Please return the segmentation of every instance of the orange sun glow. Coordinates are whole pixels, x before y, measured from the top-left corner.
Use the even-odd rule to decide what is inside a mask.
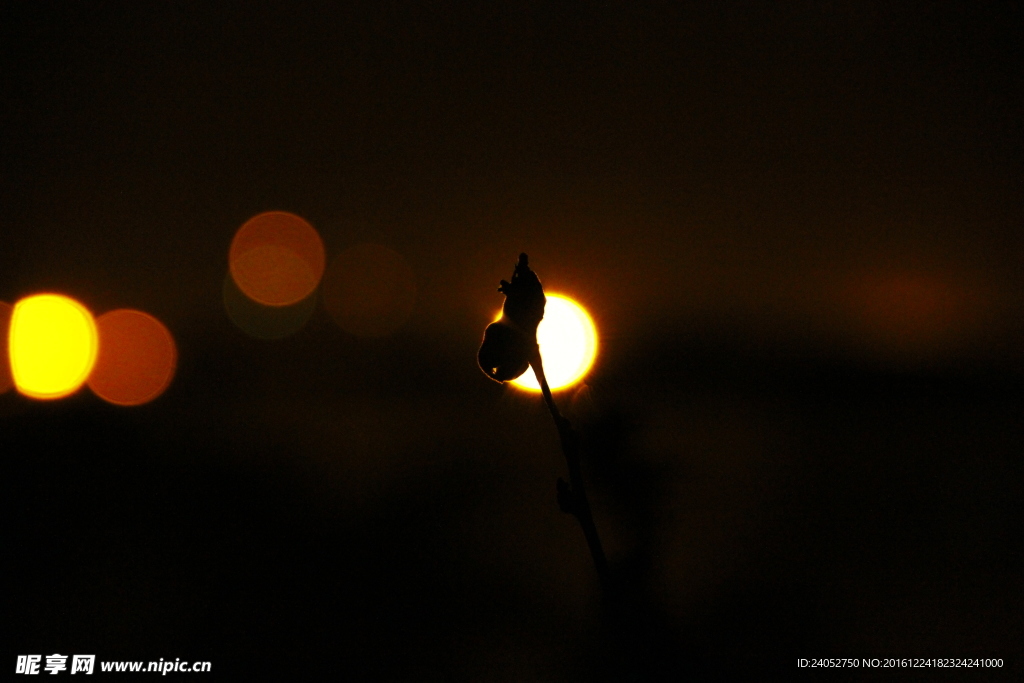
[[[544,317],[537,329],[537,336],[546,377],[550,388],[554,391],[567,388],[579,382],[590,370],[597,356],[598,340],[596,326],[587,311],[579,303],[564,295],[547,293]],[[518,388],[539,393],[540,387],[532,366],[520,377],[509,382]]]

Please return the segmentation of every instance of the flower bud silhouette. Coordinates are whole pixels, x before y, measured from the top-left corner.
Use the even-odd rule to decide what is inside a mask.
[[[545,400],[556,426],[569,471],[569,483],[560,478],[556,483],[557,498],[560,509],[575,516],[579,522],[592,556],[599,579],[607,592],[609,585],[609,573],[607,560],[595,526],[585,490],[581,467],[581,444],[579,436],[566,418],[561,415],[556,405],[545,376],[540,350],[537,341],[537,328],[544,316],[546,298],[539,278],[529,267],[527,254],[521,252],[510,282],[502,280],[499,289],[505,296],[501,318],[486,328],[482,344],[478,352],[478,363],[485,374],[494,381],[502,382],[517,378],[532,365]]]
[[[483,341],[478,354],[478,364],[486,375],[492,379],[501,383],[518,378],[528,370],[531,346],[529,337],[505,322],[499,321],[491,324],[486,328]]]
[[[494,381],[503,382],[515,379],[523,374],[528,368],[537,343],[536,338],[537,327],[543,318],[546,299],[539,279],[529,266],[527,254],[521,253],[510,281],[501,280],[498,291],[505,295],[502,318],[486,327],[483,341],[478,353],[478,363],[483,372]]]

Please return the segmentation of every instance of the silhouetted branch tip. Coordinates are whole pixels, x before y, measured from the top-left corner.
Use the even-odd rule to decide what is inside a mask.
[[[503,307],[503,317],[520,328],[535,341],[537,327],[543,318],[546,300],[540,280],[528,264],[528,256],[523,252],[514,268],[511,282],[502,280],[499,289],[506,297]]]
[[[493,380],[502,382],[518,378],[528,369],[536,344],[536,329],[543,317],[546,300],[540,280],[529,266],[527,254],[521,252],[510,281],[501,280],[498,290],[506,296],[501,319],[487,326],[478,355],[478,363],[482,371]]]
[[[581,443],[569,421],[560,414],[545,376],[542,358],[536,336],[538,326],[544,315],[546,300],[540,280],[529,266],[527,254],[521,253],[510,281],[501,280],[499,290],[506,297],[501,318],[486,328],[483,341],[478,353],[478,363],[487,376],[498,382],[514,379],[524,373],[528,367],[533,366],[543,396],[555,423],[569,471],[569,481],[558,479],[556,488],[559,508],[577,518],[585,537],[601,583],[607,590],[608,584],[608,565],[594,522],[585,490],[580,463]]]

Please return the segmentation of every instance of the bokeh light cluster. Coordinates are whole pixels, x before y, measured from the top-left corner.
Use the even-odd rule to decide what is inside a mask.
[[[417,294],[415,273],[402,255],[387,247],[375,244],[357,244],[339,253],[328,264],[322,239],[314,227],[301,217],[281,210],[258,214],[245,222],[237,231],[229,249],[229,268],[223,284],[223,299],[227,316],[245,333],[258,339],[280,339],[301,330],[315,311],[318,291],[332,320],[345,331],[359,337],[381,337],[394,333],[404,325],[414,308]]]
[[[364,243],[350,246],[327,261],[323,240],[311,224],[295,214],[275,210],[251,217],[237,230],[228,252],[228,271],[223,284],[223,300],[227,316],[245,333],[258,339],[281,339],[301,330],[316,310],[318,292],[328,315],[343,330],[356,337],[381,338],[394,333],[407,323],[417,299],[416,274],[402,255],[384,245]],[[565,295],[549,294],[545,317],[537,331],[548,381],[553,390],[565,389],[579,382],[589,371],[597,355],[597,333],[592,319],[582,306]],[[532,369],[511,384],[521,389],[540,392],[539,384]]]
[[[41,400],[57,399],[73,394],[85,384],[98,396],[109,403],[126,406],[140,405],[152,401],[164,392],[173,378],[177,360],[177,351],[172,335],[161,322],[149,314],[133,309],[114,310],[95,318],[85,306],[69,297],[54,293],[42,293],[23,298],[12,306],[0,302],[0,338],[3,344],[0,374],[0,394],[15,387],[22,395]]]

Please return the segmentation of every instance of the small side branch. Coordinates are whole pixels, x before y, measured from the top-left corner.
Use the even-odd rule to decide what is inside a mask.
[[[607,561],[592,515],[590,506],[586,495],[581,468],[581,449],[579,435],[572,427],[570,421],[561,415],[555,403],[544,373],[539,347],[534,346],[531,362],[541,388],[543,396],[557,427],[563,452],[567,463],[569,474],[569,484],[560,478],[557,483],[558,501],[561,510],[572,514],[577,518],[585,537],[602,586],[607,593],[609,586],[609,574]]]

